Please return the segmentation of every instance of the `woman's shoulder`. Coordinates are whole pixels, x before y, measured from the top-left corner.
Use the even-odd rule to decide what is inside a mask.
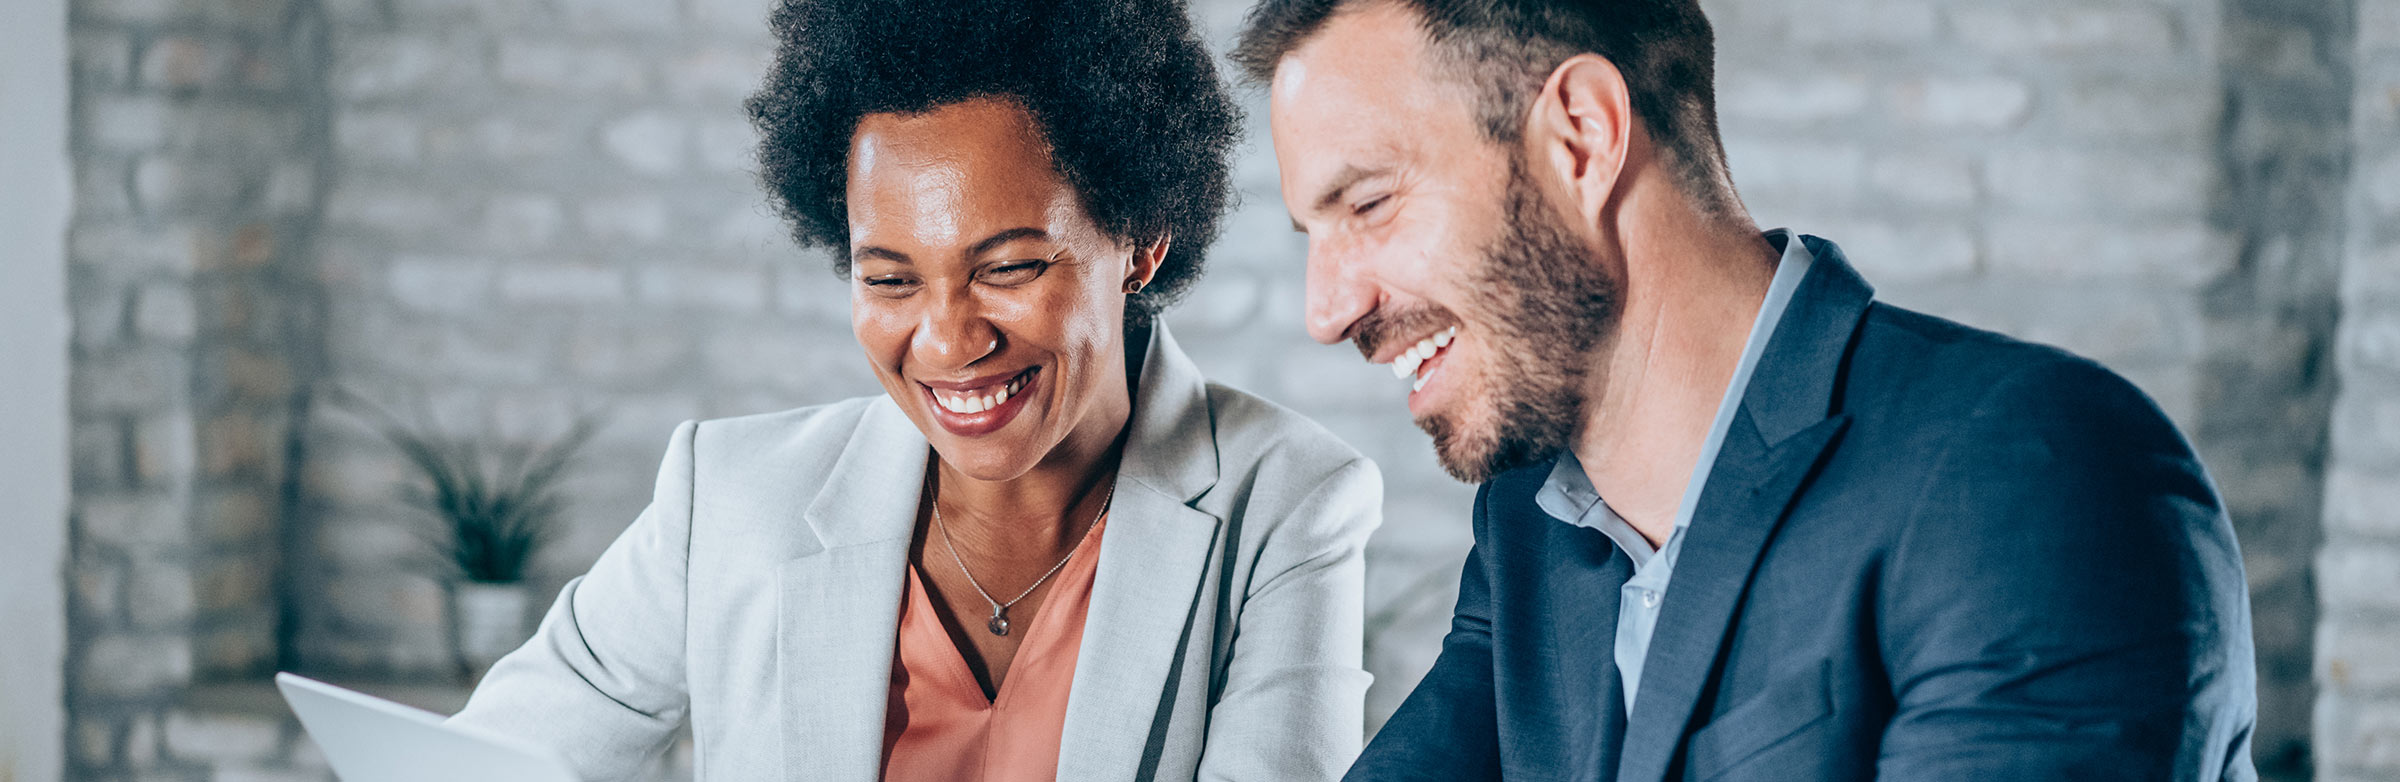
[[[692,447],[699,465],[772,464],[777,471],[789,475],[830,469],[846,445],[883,412],[877,406],[889,407],[888,398],[877,394],[786,410],[698,421],[692,437]]]
[[[1347,475],[1376,476],[1375,464],[1357,449],[1317,421],[1274,402],[1234,387],[1212,381],[1206,385],[1221,472],[1279,476],[1312,486]]]

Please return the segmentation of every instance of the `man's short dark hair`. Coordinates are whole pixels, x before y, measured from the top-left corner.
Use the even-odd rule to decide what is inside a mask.
[[[873,113],[919,113],[973,98],[1001,98],[1022,106],[1038,125],[1060,175],[1076,191],[1088,215],[1114,239],[1138,247],[1168,237],[1170,251],[1148,286],[1128,300],[1127,322],[1142,325],[1189,290],[1230,199],[1229,156],[1239,132],[1239,115],[1179,0],[782,0],[769,20],[778,48],[763,87],[745,105],[761,135],[761,181],[801,245],[834,249],[836,270],[847,275],[850,264],[846,194],[850,146],[859,119]]]
[[[1477,94],[1476,116],[1488,137],[1504,144],[1521,140],[1528,106],[1556,65],[1577,54],[1594,53],[1614,63],[1626,81],[1632,107],[1664,154],[1672,171],[1703,208],[1722,213],[1738,212],[1717,127],[1713,81],[1714,42],[1712,28],[1696,0],[1264,0],[1250,12],[1232,57],[1252,83],[1269,83],[1280,60],[1304,44],[1337,14],[1382,3],[1414,13],[1432,45],[1430,49],[1447,77],[1462,79]]]

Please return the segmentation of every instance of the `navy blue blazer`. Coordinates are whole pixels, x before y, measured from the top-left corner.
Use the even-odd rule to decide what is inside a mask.
[[[2194,452],[2155,405],[2125,380],[2089,360],[1873,301],[1872,290],[1829,241],[1804,237],[1817,259],[1765,349],[1699,501],[1662,608],[1633,713],[1627,719],[1612,654],[1619,589],[1632,563],[1599,532],[1554,520],[1533,501],[1552,464],[1505,472],[1481,486],[1452,629],[1431,671],[1368,746],[1348,780],[1938,780],[2250,780],[2255,677],[2245,579],[2229,520]]]

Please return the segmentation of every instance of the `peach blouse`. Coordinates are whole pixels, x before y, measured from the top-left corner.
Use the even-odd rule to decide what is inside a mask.
[[[1046,781],[1055,779],[1064,720],[1095,574],[1100,540],[1106,520],[1104,515],[1070,554],[1034,618],[995,697],[988,699],[937,615],[916,566],[908,567],[887,702],[882,779],[891,781],[952,780],[991,782]],[[984,631],[980,615],[967,620],[971,632]]]

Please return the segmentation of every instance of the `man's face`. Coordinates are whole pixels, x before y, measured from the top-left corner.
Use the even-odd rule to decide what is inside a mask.
[[[1472,93],[1456,80],[1434,76],[1422,34],[1410,13],[1383,4],[1339,14],[1280,64],[1270,89],[1270,113],[1285,202],[1309,240],[1306,319],[1312,336],[1323,342],[1353,341],[1370,362],[1392,365],[1398,382],[1410,383],[1409,408],[1418,425],[1433,435],[1440,460],[1451,474],[1471,483],[1554,455],[1571,444],[1591,385],[1589,367],[1612,330],[1620,286],[1523,163],[1522,149],[1493,142],[1475,121]]]

